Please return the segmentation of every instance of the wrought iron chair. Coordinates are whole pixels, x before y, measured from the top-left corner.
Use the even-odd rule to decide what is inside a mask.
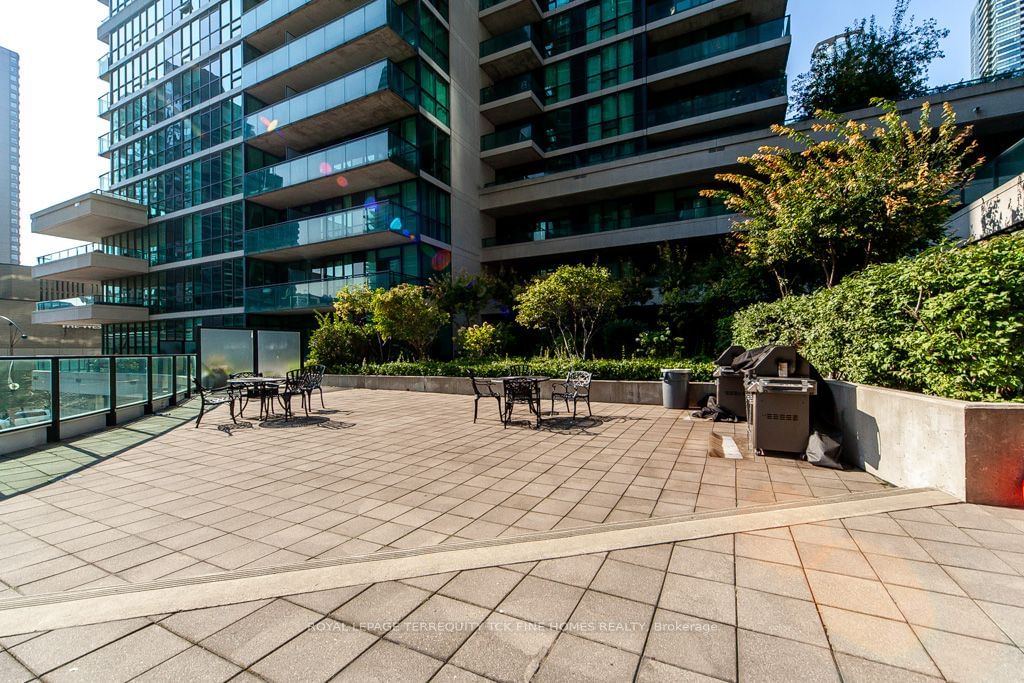
[[[325,408],[322,387],[322,383],[326,369],[325,365],[313,365],[307,372],[307,399],[311,407],[311,396],[313,391],[318,391],[320,396],[322,408]]]
[[[517,365],[511,365],[506,368],[506,376],[511,377],[524,377],[532,375],[532,368],[527,364],[519,364]]]
[[[565,382],[556,382],[552,385],[551,408],[553,413],[556,399],[564,401],[568,412],[570,399],[573,403],[572,418],[575,422],[577,411],[577,403],[580,399],[585,401],[588,409],[588,415],[592,416],[589,393],[592,377],[592,373],[584,371],[569,371]]]
[[[478,405],[481,398],[493,398],[497,401],[499,412],[499,420],[504,421],[502,407],[502,395],[495,391],[493,383],[485,379],[476,378],[471,372],[468,376],[471,382],[474,393],[474,415],[473,422],[477,422],[478,410]]]
[[[531,379],[523,377],[511,377],[503,380],[504,396],[504,416],[503,423],[506,428],[511,419],[514,405],[518,403],[527,405],[536,417],[536,427],[539,428],[541,419],[541,403],[536,382]]]
[[[311,399],[311,385],[309,381],[309,372],[300,369],[288,371],[283,390],[279,395],[281,401],[284,408],[286,420],[294,415],[291,403],[293,397],[297,395],[300,396],[301,403],[306,416],[309,417],[309,407],[307,402],[307,398]]]
[[[240,407],[238,413],[239,416],[243,416],[244,410],[247,406],[250,399],[263,399],[260,393],[261,387],[254,385],[244,386],[244,390],[240,392]],[[242,379],[258,377],[260,374],[248,371],[229,374],[229,379]]]
[[[206,389],[197,379],[193,379],[198,394],[201,400],[200,412],[196,420],[195,428],[199,427],[202,418],[208,408],[212,409],[220,405],[228,404],[231,417],[233,423],[237,424],[236,414],[234,409],[234,405],[237,400],[241,404],[243,392],[239,389],[234,387],[228,386],[216,389]]]

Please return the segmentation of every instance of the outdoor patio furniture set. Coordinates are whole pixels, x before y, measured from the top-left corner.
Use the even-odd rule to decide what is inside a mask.
[[[528,366],[513,366],[508,368],[506,376],[495,378],[480,378],[469,374],[474,393],[474,424],[477,420],[479,401],[483,398],[494,398],[498,405],[499,417],[506,429],[511,420],[515,404],[526,405],[535,418],[535,426],[539,429],[542,419],[542,411],[541,384],[552,378],[534,374]],[[593,374],[583,371],[570,371],[564,381],[553,382],[551,388],[551,408],[550,415],[554,413],[555,400],[564,401],[568,413],[570,400],[572,404],[572,421],[576,422],[578,401],[583,401],[587,404],[588,415],[592,416],[589,391]]]
[[[304,413],[308,416],[313,392],[319,392],[322,407],[324,407],[322,383],[326,368],[322,364],[305,369],[290,370],[285,377],[267,377],[251,372],[231,373],[224,387],[206,388],[196,379],[196,388],[201,400],[200,412],[194,427],[199,427],[203,414],[216,406],[228,404],[232,422],[237,424],[237,417],[244,417],[243,413],[250,401],[258,401],[260,406],[259,421],[265,421],[275,414],[275,402],[280,404],[285,421],[294,416],[292,398],[299,395]],[[237,414],[235,408],[236,402],[238,406]]]

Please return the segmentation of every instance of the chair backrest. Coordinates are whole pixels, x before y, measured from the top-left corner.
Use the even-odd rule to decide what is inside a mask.
[[[302,369],[295,369],[287,371],[286,376],[287,381],[293,381],[302,379],[305,375],[306,371]]]
[[[475,377],[472,373],[468,373],[468,376],[471,381],[472,387],[475,395],[478,397],[489,395],[491,390],[489,381],[488,380]]]
[[[519,364],[515,365],[510,365],[506,370],[506,375],[509,377],[521,377],[530,376],[532,373],[531,367],[526,364]]]
[[[307,370],[307,380],[311,388],[319,388],[322,382],[327,366],[320,364],[313,366]]]
[[[503,380],[503,387],[506,398],[519,399],[526,399],[534,397],[534,391],[535,383],[531,380],[519,377],[515,377]]]
[[[257,377],[262,375],[249,371],[245,371],[243,372],[229,374],[229,379],[248,378]]]
[[[567,374],[566,385],[577,388],[590,387],[592,377],[592,373],[585,371],[571,371]]]

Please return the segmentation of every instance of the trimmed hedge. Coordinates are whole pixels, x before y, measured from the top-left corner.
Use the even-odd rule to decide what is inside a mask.
[[[340,365],[328,369],[333,374],[406,376],[465,376],[469,373],[483,377],[491,377],[503,375],[509,365],[527,363],[536,374],[554,377],[564,377],[570,369],[590,371],[597,380],[661,380],[661,368],[680,367],[690,368],[692,381],[710,381],[713,365],[710,361],[689,359],[656,359],[594,360],[578,361],[544,358],[523,359],[510,358],[501,360],[479,361],[460,360],[447,362],[441,361],[366,363],[359,365]]]
[[[1024,232],[961,248],[947,244],[930,249],[915,257],[872,267],[844,279],[834,288],[747,307],[734,316],[733,342],[749,347],[767,344],[794,344],[825,376],[965,400],[1024,400]]]

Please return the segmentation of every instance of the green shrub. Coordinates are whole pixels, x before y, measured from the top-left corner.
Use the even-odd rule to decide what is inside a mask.
[[[497,326],[485,322],[478,325],[467,326],[459,329],[456,336],[456,343],[459,350],[466,358],[478,360],[495,356],[499,354],[506,342],[506,336],[501,325]]]
[[[319,327],[310,335],[308,360],[309,364],[324,364],[327,368],[360,363],[372,350],[372,332],[363,326],[359,326],[333,313],[319,317]]]
[[[845,279],[834,288],[799,297],[787,297],[776,302],[751,306],[736,314],[733,323],[733,340],[748,347],[774,343],[795,344],[822,373],[836,378],[968,400],[1024,400],[1024,367],[1019,354],[1024,345],[1024,248],[1024,234],[1020,233],[961,248],[946,244],[895,263],[874,266]]]
[[[696,381],[710,381],[713,365],[710,361],[702,359],[682,359],[678,358],[660,359],[643,358],[623,360],[599,360],[575,361],[564,359],[542,358],[523,359],[519,358],[507,358],[502,360],[480,361],[461,360],[448,362],[438,361],[373,363],[332,366],[330,372],[341,374],[385,375],[394,376],[465,376],[470,373],[483,377],[494,377],[503,375],[511,364],[529,364],[534,373],[554,377],[563,377],[572,369],[591,371],[597,380],[660,380],[662,367],[684,367],[692,369],[691,380]]]

